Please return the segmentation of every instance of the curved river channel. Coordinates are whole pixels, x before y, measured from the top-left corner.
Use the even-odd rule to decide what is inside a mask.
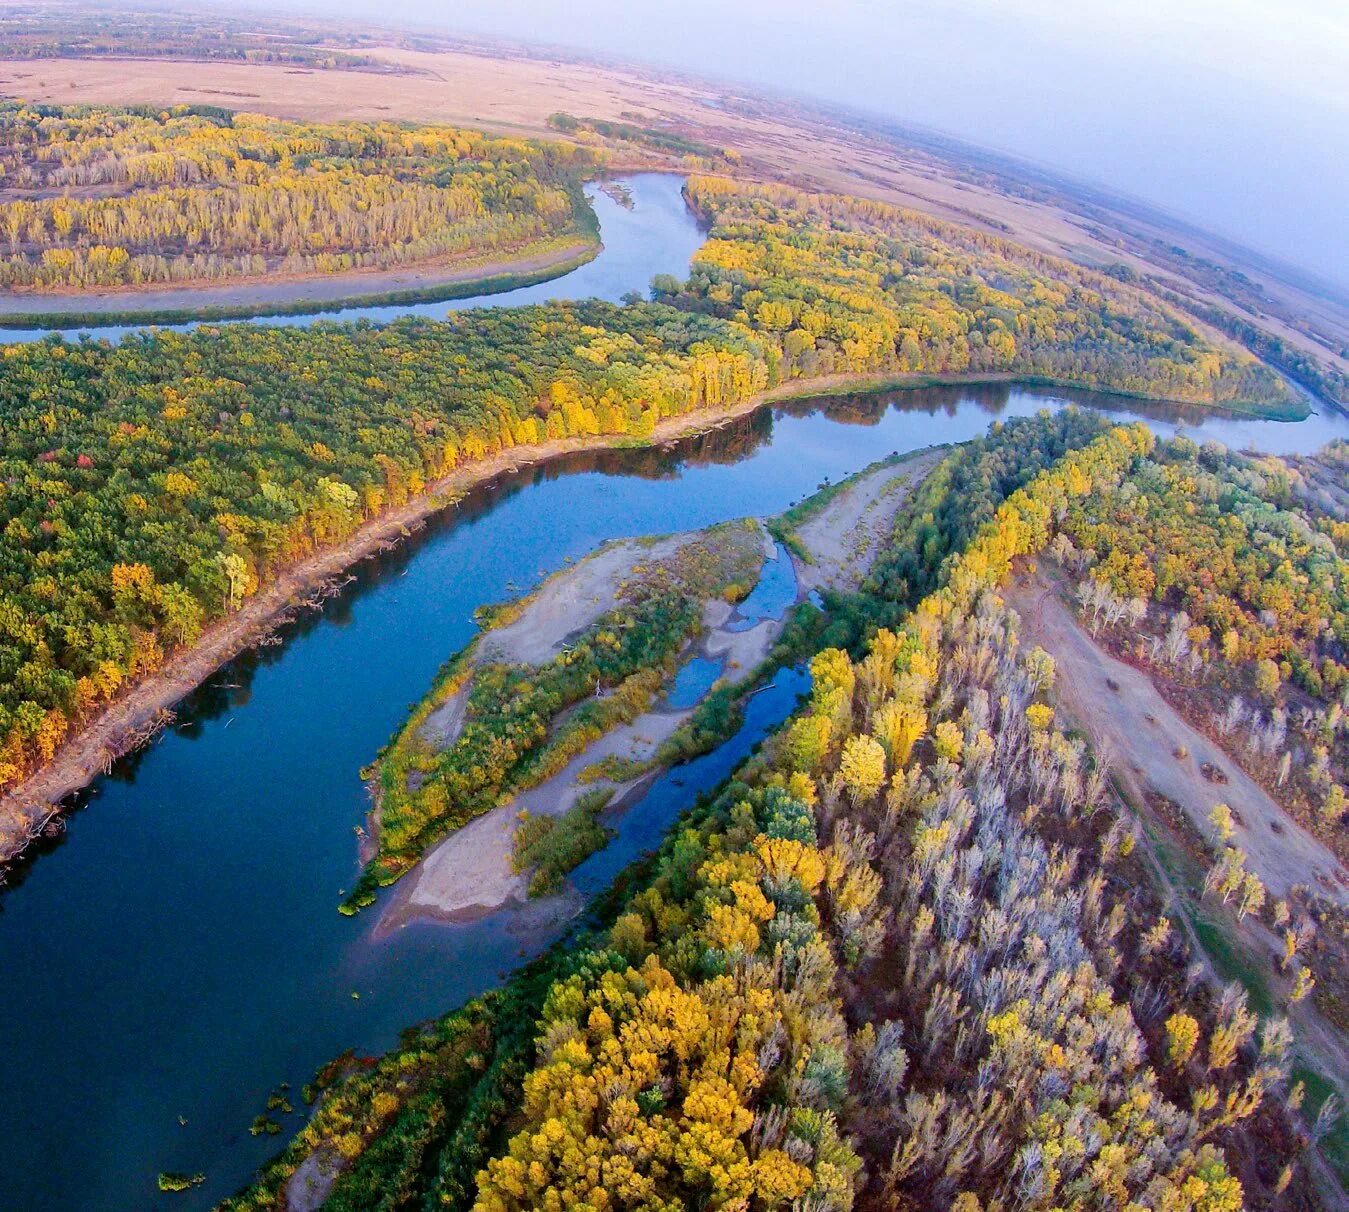
[[[357,770],[374,756],[446,659],[473,636],[476,607],[515,596],[609,538],[696,528],[735,517],[772,514],[886,453],[976,437],[994,420],[1062,406],[1068,394],[954,387],[796,404],[755,414],[665,449],[571,457],[487,484],[398,550],[359,566],[345,592],[283,632],[283,643],[235,661],[179,706],[177,725],[92,788],[63,836],[21,870],[0,904],[0,1210],[124,1212],[158,1205],[202,1209],[235,1190],[286,1138],[250,1136],[248,1125],[282,1081],[294,1090],[345,1048],[376,1052],[392,1045],[402,1027],[453,1008],[550,943],[562,927],[520,910],[461,925],[411,924],[387,938],[372,938],[378,910],[346,919],[335,908],[356,871],[355,831],[369,805]],[[507,306],[580,292],[616,298],[662,272],[683,273],[700,237],[670,177],[636,178],[634,211],[598,199],[607,252],[566,279],[484,301]],[[632,856],[650,847],[696,791],[714,786],[794,705],[805,678],[790,670],[751,702],[742,731],[718,751],[666,775],[619,822],[620,837],[575,874],[581,893],[597,891]],[[1191,435],[1277,451],[1310,450],[1349,428],[1333,417],[1295,424],[1188,418]],[[157,1171],[205,1172],[204,1187],[174,1198],[154,1191]],[[1074,398],[1127,420],[1139,408],[1085,394]],[[1150,407],[1146,419],[1166,433],[1182,418]],[[301,1124],[302,1109],[282,1119],[289,1134]]]

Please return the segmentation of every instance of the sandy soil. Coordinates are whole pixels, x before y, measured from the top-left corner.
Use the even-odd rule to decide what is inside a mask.
[[[828,587],[850,590],[858,586],[873,562],[883,539],[892,532],[896,515],[910,493],[942,458],[945,451],[933,448],[859,478],[834,497],[826,508],[795,531],[797,537],[812,557],[812,564],[795,559],[799,595],[804,598],[813,590]]]
[[[557,653],[568,637],[588,626],[617,604],[617,591],[639,565],[664,560],[698,537],[695,532],[664,537],[651,542],[625,540],[609,543],[573,567],[549,578],[528,600],[521,614],[512,622],[489,631],[482,639],[477,660],[513,663],[540,664]]]
[[[317,1212],[325,1201],[342,1168],[340,1159],[326,1149],[319,1149],[307,1156],[300,1164],[285,1185],[287,1212]]]
[[[528,899],[528,875],[513,872],[510,859],[518,815],[524,809],[535,815],[560,816],[572,807],[581,791],[600,786],[614,791],[611,812],[651,776],[616,784],[606,779],[583,786],[576,780],[582,769],[611,755],[645,761],[691,715],[690,711],[662,712],[652,711],[608,733],[551,778],[462,827],[432,848],[414,871],[404,878],[380,919],[376,930],[382,934],[418,918],[464,923],[510,905],[524,904]]]
[[[597,249],[593,243],[581,240],[544,251],[521,250],[519,255],[469,263],[441,263],[395,269],[371,269],[331,275],[243,280],[229,284],[208,284],[160,289],[133,288],[89,294],[76,292],[0,293],[0,316],[76,312],[113,314],[132,311],[190,311],[211,308],[261,308],[306,302],[326,305],[367,296],[469,283],[507,274],[531,274],[572,267],[582,255]]]
[[[1028,581],[1021,577],[1002,591],[1009,605],[1020,614],[1022,644],[1038,644],[1052,655],[1058,668],[1055,693],[1060,708],[1088,731],[1093,745],[1110,758],[1114,771],[1138,805],[1146,802],[1143,792],[1152,789],[1177,804],[1202,836],[1213,832],[1207,816],[1217,803],[1227,803],[1240,819],[1233,841],[1246,853],[1248,864],[1275,897],[1285,897],[1294,885],[1306,885],[1343,906],[1349,906],[1349,876],[1323,844],[1307,833],[1219,747],[1185,723],[1143,673],[1105,653],[1082,628],[1041,571]],[[1206,762],[1224,773],[1227,783],[1210,782],[1200,771]],[[1177,747],[1188,748],[1188,757],[1175,757]]]
[[[703,618],[707,633],[702,645],[703,656],[722,661],[723,675],[728,682],[737,683],[754,670],[768,655],[782,627],[782,619],[765,619],[749,629],[736,631],[726,630],[726,624],[736,616],[735,608],[723,601],[713,601],[706,604]]]
[[[555,459],[569,453],[613,447],[613,437],[568,439],[517,448],[455,472],[429,487],[427,493],[365,525],[348,540],[292,567],[270,586],[248,599],[240,610],[209,627],[193,648],[173,654],[156,673],[138,682],[61,746],[53,760],[0,798],[0,864],[15,859],[48,822],[56,823],[60,802],[92,781],[159,717],[225,663],[265,638],[299,606],[355,562],[384,550],[408,536],[414,526],[475,485],[527,464]],[[764,396],[730,408],[700,412],[662,422],[653,436],[653,443],[671,442],[756,410],[770,397]]]
[[[1123,261],[1178,285],[1176,274],[1128,250],[1158,240],[1220,263],[1236,263],[1278,303],[1312,318],[1337,350],[1349,345],[1349,305],[1310,292],[1255,257],[1245,258],[1222,240],[1121,206],[1115,210],[1094,196],[1076,204],[1049,186],[1014,196],[1000,192],[983,173],[956,168],[930,154],[858,132],[792,102],[649,70],[464,50],[425,52],[385,47],[368,52],[416,70],[415,76],[338,71],[295,74],[273,65],[131,60],[0,60],[0,94],[53,103],[206,103],[300,119],[402,119],[458,123],[504,133],[556,136],[546,118],[560,108],[585,117],[639,121],[666,127],[716,146],[734,148],[745,158],[745,171],[783,179],[803,187],[876,197],[1017,240],[1041,251],[1097,266]],[[1281,337],[1346,370],[1349,363],[1269,314],[1257,318]],[[1222,303],[1194,286],[1185,289],[1199,297]]]
[[[528,876],[512,872],[510,858],[518,813],[559,816],[570,809],[584,790],[607,789],[613,794],[608,813],[620,811],[649,781],[654,771],[630,780],[579,782],[580,772],[612,755],[643,763],[691,716],[692,710],[653,709],[604,735],[556,774],[456,831],[429,850],[417,868],[405,877],[381,917],[378,929],[382,934],[420,917],[459,923],[528,900]],[[570,569],[555,574],[527,599],[517,619],[483,636],[474,659],[538,664],[554,656],[567,637],[585,628],[615,604],[616,587],[642,565],[670,558],[684,545],[699,538],[703,532],[687,532],[650,541],[625,540],[609,543]],[[704,633],[688,651],[722,661],[723,676],[733,683],[742,679],[767,655],[783,623],[769,619],[745,631],[724,630],[739,615],[731,604],[716,598],[703,604]],[[467,687],[436,709],[433,736],[441,746],[449,743],[462,720]],[[765,560],[777,550],[763,531]]]
[[[458,690],[430,713],[419,729],[419,736],[428,744],[442,749],[457,735],[462,727],[473,680],[469,678]]]

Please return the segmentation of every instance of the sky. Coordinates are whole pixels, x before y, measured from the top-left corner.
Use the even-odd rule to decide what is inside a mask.
[[[1112,187],[1349,287],[1349,2],[1341,0],[613,0],[325,0],[324,10],[587,49],[795,92],[935,129]]]

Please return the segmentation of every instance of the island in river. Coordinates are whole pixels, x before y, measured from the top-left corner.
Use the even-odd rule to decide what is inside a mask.
[[[5,362],[18,434],[0,563],[12,567],[17,606],[37,629],[0,634],[0,645],[25,676],[2,688],[4,853],[12,855],[48,826],[53,802],[145,736],[174,697],[276,619],[303,584],[386,542],[453,492],[502,468],[576,447],[657,441],[794,393],[960,377],[1084,382],[1128,393],[1293,418],[1306,406],[1282,380],[1244,353],[1193,328],[1138,289],[921,216],[857,199],[808,195],[788,188],[699,177],[685,187],[697,214],[713,225],[688,278],[658,277],[654,301],[461,311],[443,323],[409,319],[378,328],[332,325],[294,328],[241,325],[154,334],[116,345],[39,343],[9,347]],[[44,402],[55,391],[64,402],[60,428]],[[127,520],[109,543],[100,538],[110,516]],[[790,251],[797,271],[785,280],[776,267]],[[913,248],[926,248],[932,265],[914,265]]]
[[[803,520],[789,532],[790,552],[757,523],[610,545],[554,576],[448,663],[435,691],[417,707],[378,763],[370,853],[379,884],[403,877],[399,892],[380,915],[382,931],[421,916],[463,922],[527,898],[534,872],[516,861],[514,840],[529,817],[564,817],[588,796],[604,796],[601,820],[615,820],[660,771],[714,745],[735,719],[736,707],[773,669],[766,663],[786,621],[788,607],[823,589],[853,590],[861,583],[905,500],[938,461],[941,452],[929,450],[887,460],[828,490],[827,499],[796,511]],[[648,649],[637,696],[566,749],[557,736],[569,714],[622,696],[623,686],[594,681],[594,699],[561,708],[541,727],[537,743],[559,755],[548,761],[526,749],[516,769],[504,771],[487,796],[458,773],[466,766],[481,775],[483,733],[465,745],[477,668],[516,670],[535,693],[543,671],[560,664],[570,670],[584,646],[615,625],[615,609],[641,586],[675,581],[689,597],[689,622],[657,663]],[[390,800],[398,805],[401,836],[414,838],[412,850],[386,844],[383,815]],[[432,809],[416,809],[436,791],[445,766],[453,773],[450,797],[438,791]],[[674,695],[676,681],[690,670],[701,683],[692,694]],[[500,696],[488,696],[476,709],[500,722]],[[733,602],[756,580],[760,588],[738,606]],[[464,821],[465,801],[477,805],[479,813]],[[762,598],[779,598],[765,617]],[[412,831],[401,821],[410,814],[419,822]],[[448,826],[454,830],[444,841],[433,842]],[[708,579],[709,562],[721,569]]]

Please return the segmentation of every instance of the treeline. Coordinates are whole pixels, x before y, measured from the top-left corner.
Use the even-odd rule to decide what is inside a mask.
[[[1002,373],[1053,382],[1071,382],[1115,392],[1205,403],[1303,412],[1281,380],[1247,354],[1215,347],[1181,317],[1148,295],[1097,273],[982,233],[874,201],[807,194],[781,186],[745,186],[723,178],[694,177],[686,188],[691,205],[714,225],[685,285],[668,278],[658,280],[659,294],[731,319],[771,343],[783,378],[872,373]]]
[[[1325,460],[1329,484],[1343,476],[1342,453],[1330,447],[1318,461],[1252,457],[1177,437],[1139,464],[1125,482],[1076,502],[1063,519],[1054,552],[1076,581],[1080,611],[1090,628],[1159,672],[1183,694],[1183,710],[1218,737],[1299,821],[1344,855],[1349,852],[1345,824],[1349,770],[1349,524],[1321,506],[1316,474]]]
[[[251,14],[247,20],[220,15],[195,15],[162,11],[120,11],[102,6],[85,11],[42,4],[14,4],[0,12],[0,57],[18,59],[113,57],[176,59],[295,65],[318,70],[366,70],[386,73],[402,71],[398,65],[360,53],[361,38]]]
[[[1016,558],[1043,550],[1072,501],[1118,484],[1153,446],[1146,429],[1133,427],[1106,432],[1006,497],[899,629],[874,631],[862,656],[827,648],[813,658],[811,700],[714,799],[687,814],[646,871],[602,910],[609,922],[586,948],[570,943],[504,989],[427,1029],[385,1059],[336,1082],[297,1141],[254,1187],[226,1205],[235,1212],[283,1206],[285,1185],[304,1157],[317,1150],[341,1169],[325,1207],[358,1209],[387,1198],[483,1212],[545,1208],[1060,1208],[1241,1209],[1244,1193],[1234,1163],[1262,1199],[1291,1187],[1296,1146],[1280,1105],[1290,1065],[1286,1024],[1257,1021],[1239,991],[1198,988],[1187,978],[1187,950],[1147,892],[1129,823],[1110,809],[1105,772],[1081,741],[1059,730],[1044,698],[1055,672],[1043,651],[1021,652],[996,588]],[[1067,436],[1047,417],[1014,428],[1056,442]]]
[[[1255,355],[1284,373],[1320,398],[1342,407],[1349,404],[1349,376],[1273,333],[1219,306],[1202,303],[1166,289],[1157,283],[1157,290],[1174,305],[1183,308],[1242,344]]]
[[[766,364],[755,342],[714,319],[647,304],[623,308],[595,303],[462,313],[443,323],[407,320],[386,327],[317,325],[307,329],[236,326],[130,337],[117,346],[54,341],[6,347],[0,368],[0,625],[0,786],[9,786],[51,755],[69,730],[249,596],[299,559],[348,538],[363,522],[405,502],[447,473],[516,446],[601,434],[643,438],[665,417],[742,402],[768,385]]]
[[[638,126],[632,123],[616,122],[588,117],[578,117],[564,111],[558,111],[549,116],[548,125],[561,133],[575,136],[589,133],[618,144],[630,144],[649,150],[708,161],[738,163],[740,158],[738,153],[690,139],[671,131]]]
[[[8,255],[0,256],[0,286],[21,289],[127,286],[261,276],[268,273],[330,273],[499,251],[584,230],[579,178],[596,165],[595,153],[568,145],[496,138],[454,128],[386,123],[300,124],[201,106],[168,110],[36,107],[12,103],[0,107],[0,172],[9,195],[0,205],[0,238],[8,242]]]

